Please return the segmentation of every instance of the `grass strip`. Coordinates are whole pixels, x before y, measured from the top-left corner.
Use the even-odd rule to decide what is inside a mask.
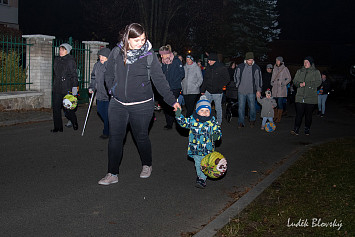
[[[214,236],[220,237],[243,236],[355,236],[355,138],[347,138],[313,147],[302,156],[299,160],[277,179],[259,196],[244,210]]]

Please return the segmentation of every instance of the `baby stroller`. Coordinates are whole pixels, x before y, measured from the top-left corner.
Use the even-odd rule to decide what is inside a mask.
[[[233,117],[237,117],[238,115],[238,89],[236,86],[235,82],[232,80],[227,84],[226,89],[226,118],[227,122],[230,122],[232,118]]]

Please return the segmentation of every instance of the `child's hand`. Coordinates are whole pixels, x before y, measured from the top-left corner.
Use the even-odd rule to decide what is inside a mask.
[[[218,140],[219,135],[215,133],[215,134],[212,135],[212,140],[214,141]]]
[[[177,108],[177,110],[175,112],[175,117],[180,117],[181,115],[181,108]]]

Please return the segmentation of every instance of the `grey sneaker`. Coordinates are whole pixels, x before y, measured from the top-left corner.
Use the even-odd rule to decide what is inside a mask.
[[[71,128],[73,126],[71,121],[69,119],[66,125],[65,123],[65,125],[67,128]]]
[[[110,174],[112,173],[107,173],[106,176],[99,181],[98,184],[103,185],[108,185],[113,184],[118,182],[118,176],[116,175]]]
[[[152,166],[150,166],[144,165],[142,169],[142,171],[140,175],[140,178],[146,178],[150,177],[152,170]]]

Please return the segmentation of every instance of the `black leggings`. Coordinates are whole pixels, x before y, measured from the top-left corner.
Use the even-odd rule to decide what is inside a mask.
[[[152,155],[151,144],[148,133],[150,122],[152,118],[154,110],[154,100],[140,104],[134,105],[124,105],[118,102],[114,99],[111,99],[109,105],[108,111],[109,123],[109,131],[108,158],[108,173],[117,174],[119,173],[119,168],[123,154],[123,144],[126,134],[126,129],[129,122],[134,139],[137,145],[142,164],[142,165],[152,166]]]

